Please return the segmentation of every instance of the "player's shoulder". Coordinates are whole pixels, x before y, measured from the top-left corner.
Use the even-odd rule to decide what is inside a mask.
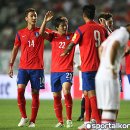
[[[16,32],[20,34],[25,33],[27,28],[24,28],[19,30]]]

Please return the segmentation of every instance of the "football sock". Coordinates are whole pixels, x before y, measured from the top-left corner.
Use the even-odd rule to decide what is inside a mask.
[[[70,93],[65,95],[64,94],[65,99],[65,103],[66,109],[67,120],[72,120],[72,98]]]
[[[56,116],[58,120],[58,122],[63,123],[62,109],[62,107],[61,96],[54,96],[54,109]]]
[[[40,105],[39,100],[39,94],[35,94],[37,93],[33,94],[32,95],[32,109],[30,121],[31,122],[35,123],[35,122],[37,115],[39,107],[39,103]]]
[[[89,108],[91,108],[90,104],[90,100],[89,100],[88,96],[85,96],[85,110],[86,114],[85,119],[86,122],[90,121],[91,115],[91,109]]]
[[[116,113],[114,113],[110,111],[103,111],[102,116],[101,124],[102,123],[103,124],[107,124],[109,123],[114,124],[116,120]],[[106,130],[115,130],[113,129],[112,129],[108,127]],[[108,125],[108,126],[109,126],[110,125]]]
[[[96,121],[99,125],[101,122],[101,117],[99,111],[97,107],[97,103],[96,96],[94,96],[90,98],[91,109],[92,113],[92,117],[91,118],[96,120]]]
[[[19,88],[17,89],[18,95],[17,100],[19,109],[21,114],[21,117],[26,118],[27,118],[26,111],[26,107],[25,109],[26,103],[26,101],[24,96],[25,88]]]

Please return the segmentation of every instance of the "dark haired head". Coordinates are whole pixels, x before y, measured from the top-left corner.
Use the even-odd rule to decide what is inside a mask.
[[[95,16],[95,6],[93,5],[86,5],[83,7],[83,11],[84,17],[85,15],[88,19],[93,20]]]
[[[37,11],[33,8],[29,8],[25,10],[25,17],[29,15],[27,14],[30,12],[35,12]]]
[[[99,23],[101,18],[102,18],[106,20],[108,20],[114,16],[110,13],[108,13],[102,12],[98,17],[98,21]]]
[[[58,28],[61,23],[65,23],[66,22],[64,18],[63,20],[61,16],[59,17],[58,17],[54,20],[54,24],[55,28]]]

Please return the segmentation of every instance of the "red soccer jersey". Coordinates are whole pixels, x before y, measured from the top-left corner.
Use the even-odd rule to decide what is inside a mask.
[[[129,54],[125,57],[126,65],[126,74],[130,74],[130,54]],[[130,41],[129,39],[128,45],[130,48]]]
[[[22,69],[43,69],[44,67],[43,55],[44,47],[44,41],[43,37],[39,35],[39,28],[36,27],[35,29],[31,30],[27,29],[29,28],[25,28],[23,29],[18,31],[15,38],[15,43],[13,43],[17,46],[21,46],[21,54],[19,68]]]
[[[105,37],[104,28],[97,23],[93,21],[90,21],[85,24],[79,27],[76,31],[72,39],[72,42],[76,44],[79,43],[80,52],[81,58],[81,70],[82,72],[93,71],[97,71],[99,66],[99,65],[98,48],[103,40],[105,40]]]
[[[73,35],[73,33],[68,34],[64,35],[60,35],[57,33],[53,31],[51,31],[53,32],[49,34],[49,38],[47,39],[51,42],[52,48],[52,55],[51,72],[72,72],[73,70],[73,60],[75,48],[75,46],[72,50],[67,56],[62,57],[60,56],[64,51],[66,47],[67,47],[71,40]]]

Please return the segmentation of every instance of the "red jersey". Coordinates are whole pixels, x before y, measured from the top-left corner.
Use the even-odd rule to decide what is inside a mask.
[[[19,46],[21,46],[21,54],[19,68],[22,69],[43,69],[44,67],[43,57],[44,45],[44,41],[43,37],[39,35],[39,28],[36,27],[35,29],[31,30],[27,29],[29,28],[25,28],[23,29],[18,31],[15,38],[15,42],[14,45]]]
[[[93,21],[90,21],[85,24],[79,27],[76,31],[72,39],[72,42],[76,44],[79,43],[80,52],[81,60],[81,70],[82,72],[93,71],[97,71],[99,66],[98,48],[100,46],[101,42],[105,40],[105,36],[104,29],[102,26],[97,23]]]
[[[75,48],[75,46],[72,50],[67,56],[62,57],[60,56],[64,51],[66,47],[67,47],[71,40],[73,35],[73,33],[62,35],[60,35],[57,33],[53,31],[53,32],[49,34],[49,38],[47,39],[51,42],[52,48],[52,55],[51,72],[72,72],[73,70],[73,60]]]
[[[127,54],[125,58],[126,66],[126,74],[130,74],[130,54],[129,54],[128,55]],[[130,41],[129,39],[128,45],[130,48]]]

